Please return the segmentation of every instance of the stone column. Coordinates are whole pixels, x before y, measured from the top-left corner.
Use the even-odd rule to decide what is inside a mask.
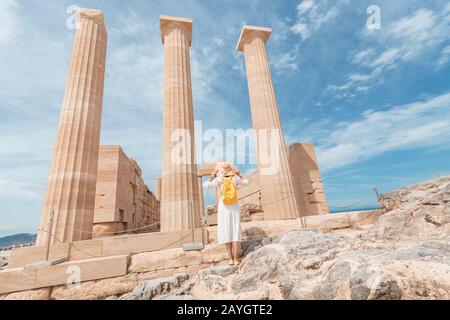
[[[161,198],[161,231],[164,232],[190,229],[192,225],[191,218],[193,214],[195,228],[200,227],[200,218],[199,189],[195,157],[194,121],[190,61],[189,49],[191,45],[192,33],[192,19],[160,16],[162,42],[164,46],[164,100],[163,123],[163,152]]]
[[[272,29],[244,25],[236,50],[244,52],[253,125],[256,133],[256,147],[262,196],[261,202],[265,220],[292,219],[299,217],[299,212],[292,180],[278,108],[266,51],[266,42],[270,36]],[[271,159],[269,166],[264,155],[267,149]]]
[[[202,182],[203,184],[202,176],[198,176],[198,180],[199,198],[199,208],[201,219],[205,216],[204,199],[203,193],[203,189]]]
[[[37,240],[38,247],[44,245],[48,236],[48,223],[51,211],[54,210],[53,235],[50,243],[70,242],[88,239],[92,238],[95,201],[97,171],[105,69],[107,40],[107,35],[102,12],[97,10],[85,9],[77,9],[76,16],[78,25],[68,79],[66,86],[53,157]]]
[[[162,179],[161,177],[157,177],[155,180],[155,196],[156,200],[160,201],[161,197],[161,183]]]

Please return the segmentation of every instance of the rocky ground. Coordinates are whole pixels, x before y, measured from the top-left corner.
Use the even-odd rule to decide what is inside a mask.
[[[191,275],[183,273],[170,277],[146,281],[130,292],[120,297],[110,297],[107,299],[139,300],[160,299],[361,299],[450,299],[450,177],[440,179],[402,189],[381,196],[380,203],[384,213],[378,222],[356,233],[330,233],[308,230],[296,230],[258,241],[244,242],[242,266],[237,267],[220,264]]]

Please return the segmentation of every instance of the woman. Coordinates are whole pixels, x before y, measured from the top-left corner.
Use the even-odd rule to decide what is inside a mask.
[[[237,185],[248,185],[248,180],[242,178],[239,171],[235,167],[228,163],[220,163],[211,176],[209,181],[204,182],[204,188],[217,188],[219,198],[218,211],[218,220],[217,235],[219,244],[225,244],[229,258],[228,265],[239,265],[240,263],[238,259],[241,239],[240,228],[240,207],[237,198]]]

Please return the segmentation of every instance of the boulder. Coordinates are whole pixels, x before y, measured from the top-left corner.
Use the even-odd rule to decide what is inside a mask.
[[[151,300],[157,296],[167,294],[173,290],[180,287],[182,283],[186,281],[189,277],[187,274],[183,273],[169,277],[151,280],[145,282],[136,287],[133,291],[120,297],[120,300]]]

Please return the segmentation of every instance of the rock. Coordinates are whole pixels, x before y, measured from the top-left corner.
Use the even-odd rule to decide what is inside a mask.
[[[135,274],[130,274],[126,276],[107,279],[84,282],[77,286],[69,289],[66,285],[54,287],[51,294],[51,299],[56,300],[100,300],[109,297],[122,295],[131,291],[138,285],[138,276]]]
[[[190,277],[184,273],[182,274],[178,274],[171,277],[164,278],[147,281],[138,286],[131,292],[120,297],[120,300],[151,300],[159,295],[167,294],[176,288],[179,288],[183,282],[187,280]]]
[[[224,277],[230,275],[234,273],[238,270],[238,266],[227,266],[229,265],[222,266],[218,265],[220,266],[216,266],[199,271],[198,276],[202,279],[203,279],[211,275]]]
[[[49,300],[50,298],[51,288],[43,288],[45,289],[40,289],[27,291],[11,293],[4,296],[4,300]]]
[[[228,259],[228,255],[226,249],[224,245],[212,244],[207,244],[201,254],[201,259],[202,263],[214,263],[223,261]]]
[[[383,213],[378,222],[359,229],[357,233],[324,232],[302,229],[276,234],[277,226],[268,234],[262,231],[254,221],[254,227],[246,227],[244,235],[258,240],[247,241],[242,244],[243,259],[240,267],[218,265],[201,270],[187,281],[178,281],[172,278],[161,279],[137,287],[128,297],[134,298],[175,299],[302,299],[349,300],[450,299],[450,178],[447,177],[400,189],[380,196],[380,204]],[[221,249],[211,247],[205,257],[217,255]],[[211,262],[221,260],[203,258]]]
[[[199,265],[202,263],[201,252],[195,251],[186,252],[181,248],[175,248],[162,251],[156,251],[136,254],[132,256],[129,268],[129,272],[138,273],[149,271],[161,270],[195,265]]]

